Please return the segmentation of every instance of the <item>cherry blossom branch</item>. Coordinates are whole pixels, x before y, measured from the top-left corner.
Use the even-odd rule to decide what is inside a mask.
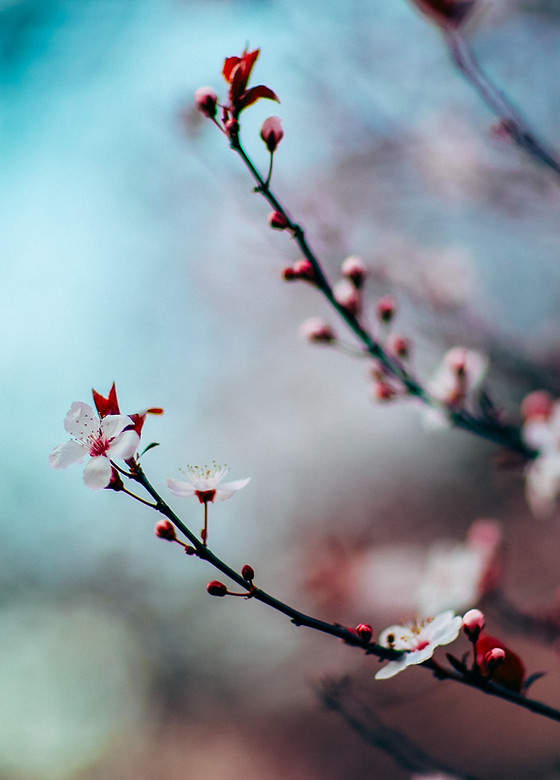
[[[400,382],[406,389],[407,393],[429,406],[439,408],[441,405],[431,397],[425,387],[398,361],[389,356],[382,346],[362,324],[357,315],[337,301],[332,287],[316,255],[310,247],[303,229],[291,216],[270,187],[270,183],[264,179],[241,144],[238,129],[230,133],[230,146],[239,156],[256,182],[255,192],[259,193],[282,219],[286,229],[291,232],[301,252],[312,268],[311,280],[362,343],[367,354],[379,362],[385,371]],[[448,411],[450,421],[454,426],[470,432],[529,458],[534,457],[536,453],[523,441],[519,428],[501,422],[496,419],[476,416],[461,407],[450,407]]]
[[[542,143],[520,115],[509,100],[491,81],[482,69],[473,52],[459,28],[449,25],[443,28],[443,35],[451,56],[454,62],[460,71],[474,88],[488,107],[500,119],[500,129],[510,137],[517,145],[531,156],[552,169],[556,174],[560,174],[560,162],[556,155]]]
[[[187,553],[196,556],[210,564],[246,592],[245,598],[256,600],[287,616],[295,626],[303,626],[340,639],[349,645],[362,649],[366,655],[375,655],[381,660],[392,662],[401,660],[406,654],[403,650],[371,642],[372,628],[362,623],[357,629],[351,629],[340,624],[323,621],[301,612],[254,585],[253,581],[254,573],[251,567],[244,567],[241,574],[223,561],[183,523],[150,483],[137,459],[129,460],[130,473],[122,472],[130,479],[142,486],[153,499],[154,504],[144,501],[128,491],[124,492],[154,509],[163,516],[188,539],[192,547],[183,544]],[[448,655],[454,669],[444,667],[430,657],[419,665],[432,672],[437,679],[454,681],[478,689],[485,693],[505,700],[543,716],[560,722],[560,711],[538,701],[529,699],[522,694],[498,684],[483,675],[477,667],[470,670],[461,662]],[[222,583],[214,582],[207,587],[212,595],[243,595],[230,593]],[[171,541],[179,541],[173,536],[165,536]],[[251,572],[248,576],[247,569]]]
[[[292,607],[253,585],[252,580],[247,579],[219,558],[187,527],[162,498],[148,480],[140,464],[136,461],[127,476],[142,486],[154,500],[154,505],[147,504],[165,517],[188,539],[192,546],[188,552],[207,562],[247,592],[246,598],[251,598],[264,604],[289,617],[292,623],[297,626],[304,626],[338,638],[350,645],[360,647],[370,654],[376,655],[383,660],[394,660],[402,657],[402,652],[381,646],[362,637],[348,628],[336,623],[328,623],[300,612]]]
[[[452,680],[477,689],[489,695],[506,700],[530,711],[551,719],[560,722],[560,711],[541,702],[528,698],[522,694],[498,684],[491,680],[485,678],[477,673],[472,673],[465,668],[460,671],[455,671],[442,665],[432,658],[421,665],[430,670],[438,680]],[[457,664],[458,668],[463,664]]]

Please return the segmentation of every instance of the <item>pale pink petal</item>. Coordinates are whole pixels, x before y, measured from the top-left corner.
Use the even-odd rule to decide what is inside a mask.
[[[65,430],[72,436],[83,441],[87,440],[91,436],[97,437],[99,432],[100,423],[98,415],[91,406],[83,402],[73,402],[67,414],[64,423]]]
[[[107,451],[107,456],[112,459],[122,459],[126,460],[133,457],[138,447],[140,441],[140,437],[136,431],[132,430],[124,431],[113,440]]]
[[[131,418],[125,415],[107,415],[101,422],[101,432],[104,439],[108,441],[117,437],[126,427],[134,425]]]
[[[233,481],[226,483],[217,489],[216,494],[216,498],[219,500],[225,500],[229,498],[237,491],[241,489],[247,485],[251,478],[247,478],[241,480]]]
[[[88,448],[79,442],[73,440],[69,440],[63,444],[59,445],[53,449],[49,456],[49,462],[52,468],[59,469],[64,469],[76,463],[83,461],[88,454]]]
[[[406,654],[398,660],[389,662],[375,674],[375,679],[388,679],[394,676],[406,668],[410,664],[409,654]]]
[[[181,481],[174,479],[167,479],[167,485],[171,492],[178,496],[183,497],[191,497],[195,495],[193,484],[189,482]]]
[[[112,468],[108,459],[103,456],[92,457],[85,467],[83,476],[86,486],[93,490],[98,490],[107,487],[110,481],[112,473]]]

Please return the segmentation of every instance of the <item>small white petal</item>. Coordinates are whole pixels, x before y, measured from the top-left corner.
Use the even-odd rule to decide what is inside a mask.
[[[132,420],[127,415],[107,415],[101,422],[101,432],[104,439],[108,441],[117,437],[123,430],[125,428],[132,425]]]
[[[375,679],[388,679],[394,676],[406,668],[409,664],[408,656],[406,655],[396,661],[390,661],[375,674]]]
[[[189,482],[181,481],[174,479],[167,479],[167,485],[170,491],[176,495],[182,497],[191,497],[195,495],[193,484]]]
[[[124,431],[113,440],[107,451],[107,456],[113,459],[122,459],[126,460],[133,457],[138,447],[140,440],[140,438],[136,431],[132,430]]]
[[[64,425],[65,430],[71,435],[80,440],[86,440],[89,436],[93,436],[97,437],[99,433],[100,422],[97,414],[91,406],[83,402],[73,402],[65,418]]]
[[[52,468],[59,469],[64,469],[76,463],[82,462],[88,454],[88,448],[79,442],[73,440],[69,440],[63,444],[59,445],[53,449],[49,456],[49,462]]]
[[[110,481],[112,473],[112,468],[108,459],[103,456],[98,456],[92,458],[85,466],[83,478],[86,486],[93,490],[98,490],[107,487]]]
[[[219,500],[225,500],[229,498],[237,491],[243,488],[247,485],[251,478],[247,478],[241,480],[233,481],[226,483],[216,490],[216,498]]]

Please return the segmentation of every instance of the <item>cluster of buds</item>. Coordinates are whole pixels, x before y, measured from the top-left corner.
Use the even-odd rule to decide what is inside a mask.
[[[314,267],[308,259],[301,259],[292,266],[285,267],[282,273],[284,281],[291,281],[302,280],[314,283],[316,282],[316,275]]]
[[[525,678],[525,667],[519,656],[509,649],[499,640],[485,633],[484,634],[485,620],[483,613],[477,609],[471,609],[463,616],[462,629],[466,636],[473,646],[473,660],[472,673],[479,674],[487,680],[491,679],[503,686],[518,692],[522,691]]]
[[[335,286],[333,290],[334,297],[339,305],[353,316],[358,317],[361,313],[363,300],[362,299],[362,292],[367,275],[367,269],[362,260],[355,255],[351,255],[344,260],[341,267],[342,274],[342,278]]]

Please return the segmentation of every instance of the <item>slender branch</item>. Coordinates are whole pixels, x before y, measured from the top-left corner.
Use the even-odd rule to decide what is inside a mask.
[[[425,404],[432,407],[441,408],[441,404],[428,393],[421,383],[412,376],[400,362],[390,357],[383,348],[363,326],[356,315],[337,301],[332,288],[317,257],[311,248],[300,225],[296,223],[271,189],[268,181],[264,179],[242,146],[238,133],[234,133],[230,138],[230,146],[241,158],[257,185],[255,189],[268,203],[273,209],[285,217],[287,225],[302,253],[313,268],[315,284],[331,305],[363,344],[367,353],[381,364],[388,373],[402,383],[408,394],[419,399]],[[529,458],[535,457],[536,453],[524,443],[519,428],[505,424],[490,418],[475,416],[463,408],[455,407],[448,410],[450,420],[454,426],[470,432]]]
[[[554,153],[545,146],[538,138],[505,95],[491,81],[480,66],[467,42],[459,29],[448,26],[443,30],[444,38],[454,63],[480,96],[493,113],[500,119],[502,128],[520,148],[550,168],[560,175],[560,162]]]
[[[468,671],[463,674],[442,666],[432,658],[421,665],[432,671],[435,677],[442,680],[452,680],[477,689],[489,695],[503,699],[548,718],[560,722],[560,711],[541,702],[528,698],[521,694],[497,684],[476,674],[469,673]]]
[[[292,623],[297,626],[303,626],[340,639],[349,645],[361,648],[367,655],[375,655],[381,660],[397,660],[402,657],[404,651],[391,649],[365,639],[343,625],[320,620],[299,611],[254,585],[217,556],[186,526],[161,497],[149,481],[139,463],[134,460],[129,478],[141,485],[154,500],[153,508],[169,520],[191,543],[197,556],[211,565],[247,592],[247,597],[256,600],[289,617]],[[439,679],[447,679],[476,688],[486,693],[506,700],[531,711],[560,722],[560,711],[496,684],[480,675],[467,670],[462,674],[441,666],[432,658],[420,665],[432,672]]]
[[[207,562],[249,593],[252,599],[259,601],[290,618],[291,622],[297,626],[304,626],[341,639],[348,644],[360,647],[369,654],[373,654],[384,660],[394,660],[402,657],[402,651],[396,651],[371,642],[365,641],[346,627],[336,623],[329,623],[312,617],[297,610],[250,583],[240,574],[223,561],[198,539],[165,502],[149,482],[140,464],[136,465],[129,477],[141,485],[153,498],[155,503],[154,508],[174,524],[179,531],[187,538],[194,548],[197,556]]]

